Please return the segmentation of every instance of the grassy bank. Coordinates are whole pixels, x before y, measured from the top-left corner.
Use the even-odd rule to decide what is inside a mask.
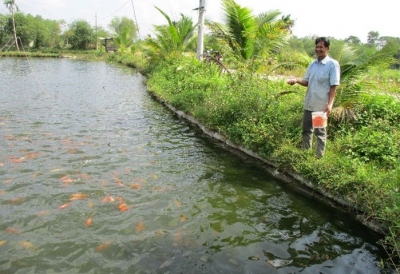
[[[106,60],[110,56],[107,53],[95,50],[88,51],[88,50],[83,51],[75,50],[63,50],[51,49],[47,50],[41,49],[42,50],[20,51],[8,51],[0,52],[0,57],[8,57],[39,58],[71,58],[83,60]]]
[[[239,72],[228,74],[220,74],[219,68],[215,65],[202,63],[191,57],[183,57],[161,63],[150,73],[147,84],[150,91],[176,108],[189,114],[209,128],[220,133],[233,142],[257,153],[280,169],[302,177],[326,195],[346,201],[350,210],[357,214],[362,222],[369,224],[379,224],[380,232],[386,236],[381,243],[394,258],[400,257],[400,249],[400,104],[394,96],[379,93],[373,95],[360,97],[353,110],[357,115],[357,120],[330,120],[328,145],[326,155],[321,159],[316,159],[314,151],[303,151],[300,147],[302,101],[305,91],[302,87],[288,85],[282,80],[273,81]]]

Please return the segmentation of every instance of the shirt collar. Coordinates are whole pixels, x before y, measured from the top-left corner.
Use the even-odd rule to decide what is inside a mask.
[[[320,63],[324,64],[324,65],[331,59],[328,54],[324,59],[320,61]],[[318,60],[317,58],[315,61],[317,64],[319,61]]]

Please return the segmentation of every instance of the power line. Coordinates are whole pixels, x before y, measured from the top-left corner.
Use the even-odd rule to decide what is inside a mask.
[[[120,8],[110,15],[103,17],[97,19],[104,19],[112,16],[121,10],[129,1],[130,0],[127,0]]]

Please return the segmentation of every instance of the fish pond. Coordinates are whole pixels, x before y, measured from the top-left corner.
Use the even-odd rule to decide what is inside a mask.
[[[376,243],[380,237],[345,214],[334,210],[319,201],[291,189],[284,183],[276,180],[260,167],[226,150],[218,143],[207,138],[197,129],[179,118],[150,96],[146,89],[144,77],[129,68],[98,62],[90,62],[68,59],[24,59],[0,58],[0,273],[247,273],[380,273],[380,263],[385,254]]]

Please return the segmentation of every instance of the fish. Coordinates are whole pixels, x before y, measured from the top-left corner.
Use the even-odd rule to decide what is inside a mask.
[[[0,246],[4,245],[6,242],[6,240],[2,240],[1,242],[0,240]]]
[[[60,209],[64,209],[70,206],[71,204],[72,203],[68,203],[64,204],[58,207]]]
[[[87,174],[81,174],[81,178],[84,179],[88,179],[89,177],[89,175]]]
[[[17,204],[22,203],[27,199],[23,197],[19,197],[19,198],[10,199],[9,202],[12,204]]]
[[[181,205],[179,201],[175,199],[174,202],[174,204],[178,207],[182,206]]]
[[[141,184],[137,183],[135,183],[130,186],[130,187],[134,189],[141,189],[142,188]]]
[[[144,226],[143,222],[139,222],[139,223],[136,229],[138,231],[136,232],[141,232],[143,230]]]
[[[118,207],[121,212],[127,211],[130,207],[125,203],[121,203]]]
[[[35,249],[35,246],[31,243],[26,241],[23,241],[19,242],[19,245],[27,249]]]
[[[105,242],[101,244],[96,248],[97,253],[98,252],[101,252],[108,248],[111,244],[111,242]]]
[[[181,222],[185,222],[187,219],[187,217],[186,216],[182,214],[181,216],[180,214],[180,220]]]
[[[41,154],[38,152],[29,152],[31,153],[27,153],[26,156],[27,158],[32,159],[33,159],[39,156]]]
[[[69,178],[68,176],[64,176],[59,179],[65,184],[68,184],[73,182],[73,179]]]
[[[88,227],[91,226],[92,222],[92,215],[90,215],[87,220],[86,222],[86,226]]]
[[[108,195],[102,199],[102,202],[114,202],[115,200],[113,197],[113,196]]]
[[[17,159],[18,158],[13,157],[9,157],[10,162],[15,163],[22,163],[25,159],[25,157],[21,157]]]
[[[82,200],[87,198],[87,195],[83,193],[75,193],[71,195],[69,200],[71,201],[78,200]]]
[[[43,210],[45,211],[40,211],[34,214],[39,217],[40,216],[42,216],[50,214],[50,211],[48,210]]]
[[[8,227],[6,230],[7,233],[12,234],[19,234],[21,233],[20,230],[17,229],[13,227]]]

